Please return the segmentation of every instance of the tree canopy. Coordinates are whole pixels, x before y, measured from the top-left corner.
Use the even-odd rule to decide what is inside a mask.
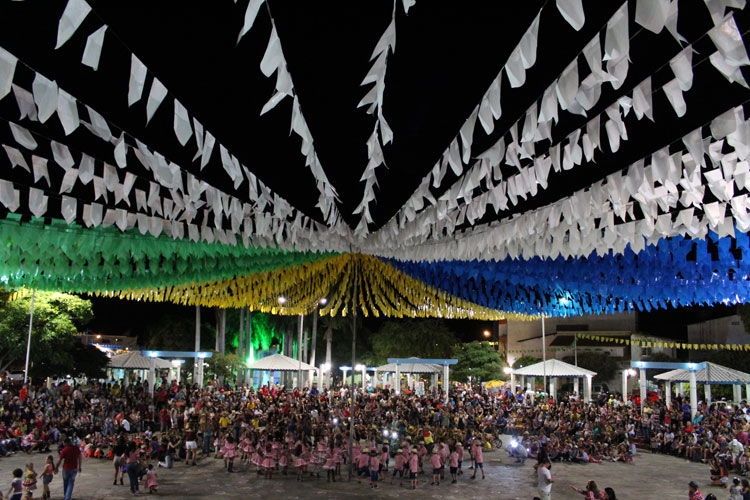
[[[597,373],[594,379],[598,381],[609,381],[614,377],[618,368],[618,364],[607,355],[598,352],[584,351],[577,354],[577,366]],[[568,363],[574,364],[575,356],[567,356],[562,360]]]
[[[33,376],[49,376],[79,373],[75,365],[91,354],[90,349],[81,349],[75,344],[80,344],[75,337],[83,326],[93,318],[93,314],[90,301],[77,296],[62,293],[37,291],[34,296],[34,314],[32,328],[31,354],[32,366],[30,371]],[[8,300],[0,303],[0,371],[22,363],[25,356],[32,295],[27,293],[14,300]],[[92,357],[92,362],[102,361],[101,357]]]
[[[524,355],[517,359],[515,361],[512,366],[514,369],[518,369],[527,366],[535,364],[541,361],[541,359],[533,356],[528,355]]]
[[[457,340],[454,334],[443,321],[430,319],[385,321],[370,339],[373,356],[372,364],[385,364],[388,357],[450,358]]]
[[[452,377],[453,380],[462,382],[467,381],[469,376],[476,378],[481,381],[485,381],[501,379],[504,380],[506,377],[503,370],[506,365],[501,354],[497,351],[486,341],[476,341],[468,343],[454,345],[452,353],[452,357],[458,360],[457,364],[451,367]]]

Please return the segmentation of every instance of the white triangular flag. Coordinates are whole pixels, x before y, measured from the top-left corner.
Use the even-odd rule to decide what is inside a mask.
[[[86,185],[90,183],[94,177],[95,171],[95,166],[93,158],[84,153],[83,152],[79,166],[79,178],[82,184]]]
[[[644,116],[648,117],[649,119],[653,121],[653,111],[651,85],[651,78],[650,76],[633,89],[633,109],[639,121]]]
[[[561,15],[576,31],[579,31],[583,26],[585,22],[585,16],[582,4],[582,0],[556,0],[557,7]]]
[[[80,121],[78,113],[77,102],[73,97],[62,89],[59,89],[57,104],[57,115],[64,129],[65,135],[68,135],[77,129],[80,125]]]
[[[38,183],[40,179],[46,179],[48,187],[51,187],[50,177],[48,172],[47,159],[42,158],[32,154],[32,165],[33,169],[34,183]]]
[[[252,27],[254,23],[259,10],[264,0],[250,0],[247,7],[244,18],[244,22],[243,27],[237,38],[237,45],[241,39]]]
[[[141,99],[145,83],[147,72],[147,67],[133,54],[131,54],[131,68],[129,81],[128,100],[128,106],[132,106],[136,102]]]
[[[2,145],[8,156],[12,168],[19,166],[28,172],[30,172],[29,167],[22,153],[17,149],[7,145]]]
[[[79,170],[72,168],[65,171],[65,174],[61,183],[59,191],[60,194],[69,193],[73,188],[78,177]]]
[[[147,119],[146,123],[147,125],[162,102],[168,91],[164,85],[154,76],[147,102]]]
[[[69,40],[81,24],[91,10],[91,8],[85,0],[69,0],[65,8],[59,21],[57,37],[56,49],[60,48],[63,44]]]
[[[690,90],[692,86],[693,78],[692,57],[693,51],[692,46],[688,46],[670,60],[669,64],[679,84],[680,88],[683,92]]]
[[[82,64],[90,67],[97,72],[100,59],[105,33],[108,25],[103,25],[88,37],[82,58]]]
[[[4,98],[9,93],[11,88],[17,62],[17,58],[13,55],[1,47],[0,48],[0,99]]]
[[[74,222],[77,214],[77,203],[76,199],[68,196],[63,196],[61,204],[61,213],[66,222],[70,224]]]
[[[47,205],[48,197],[43,194],[45,193],[41,190],[36,188],[29,188],[29,210],[35,217],[39,218],[43,217],[47,210]]]
[[[17,143],[30,150],[35,150],[38,145],[34,139],[31,133],[25,128],[12,122],[8,122],[13,136]]]
[[[266,77],[270,77],[276,69],[278,67],[283,63],[284,59],[279,39],[275,27],[273,27],[270,35],[268,44],[260,65],[261,71]]]
[[[635,22],[652,32],[657,34],[661,32],[665,25],[670,9],[670,0],[637,0],[635,18]]]
[[[187,111],[183,105],[176,99],[174,99],[174,128],[177,138],[181,145],[185,146],[193,133],[190,124],[190,119]]]
[[[92,108],[87,105],[86,107],[88,112],[91,123],[91,131],[100,138],[106,142],[110,142],[112,138],[112,134],[106,119]]]
[[[33,95],[29,92],[16,84],[12,84],[13,93],[20,112],[19,120],[23,119],[27,117],[32,121],[38,121],[36,107],[34,103]]]
[[[14,186],[12,182],[5,180],[0,180],[0,201],[10,212],[14,212],[20,207],[20,194],[19,190],[14,189]]]
[[[40,122],[45,123],[55,112],[57,108],[58,92],[58,85],[37,72],[35,76],[32,86],[34,101],[37,107],[37,115]]]
[[[679,81],[675,78],[663,86],[664,92],[678,117],[682,117],[686,112],[686,106]]]

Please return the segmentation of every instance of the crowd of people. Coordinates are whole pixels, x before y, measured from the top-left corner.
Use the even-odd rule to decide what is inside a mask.
[[[294,475],[299,482],[318,477],[332,483],[347,476],[352,462],[357,479],[373,488],[397,483],[411,488],[436,487],[442,483],[485,479],[484,453],[503,445],[500,436],[509,433],[508,454],[519,463],[534,459],[541,499],[549,495],[554,478],[550,470],[553,462],[598,463],[604,461],[632,463],[640,446],[709,464],[712,485],[727,486],[736,499],[750,498],[747,474],[748,407],[744,403],[737,407],[716,404],[701,409],[694,421],[679,397],[669,409],[661,402],[649,402],[644,411],[612,395],[591,403],[524,398],[523,393],[453,391],[447,404],[441,394],[416,395],[377,390],[354,398],[354,440],[349,435],[350,402],[348,389],[299,391],[265,386],[258,389],[211,385],[201,389],[163,381],[151,395],[144,383],[137,381],[126,387],[114,382],[74,386],[64,383],[51,387],[34,385],[5,389],[0,398],[0,455],[40,452],[47,459],[38,472],[31,461],[25,470],[14,470],[9,498],[20,500],[40,487],[43,498],[49,498],[49,486],[61,468],[66,499],[70,498],[83,457],[112,460],[114,485],[127,485],[132,493],[158,491],[158,469],[182,460],[189,467],[208,457],[221,460],[227,472],[249,471],[266,480],[281,475]],[[617,498],[610,486],[600,490],[592,480],[584,488],[572,487],[588,498]],[[737,482],[728,477],[737,474]]]

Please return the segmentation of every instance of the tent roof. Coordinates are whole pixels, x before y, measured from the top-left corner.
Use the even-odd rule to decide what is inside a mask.
[[[155,360],[155,368],[159,369],[170,368],[172,364],[168,361],[160,358],[153,358],[144,356],[138,351],[131,351],[113,356],[110,360],[109,364],[109,368],[135,369],[150,369],[150,359]]]
[[[444,368],[440,365],[432,364],[408,363],[399,363],[399,373],[416,373],[420,374],[429,373],[442,373]],[[396,372],[396,363],[389,363],[384,365],[377,367],[378,371],[392,373]],[[421,358],[411,357],[409,359],[419,360]]]
[[[299,361],[287,356],[280,354],[275,354],[268,356],[256,360],[247,366],[250,369],[265,371],[296,371],[300,370],[305,371],[317,370],[315,367],[304,362],[300,363]]]
[[[556,359],[550,359],[545,362],[541,362],[518,369],[512,371],[515,375],[540,377],[545,375],[548,377],[574,377],[595,376],[596,372],[584,369],[564,362]]]
[[[704,362],[708,368],[695,371],[696,380],[698,383],[719,384],[741,384],[750,383],[750,374],[709,362]],[[655,379],[673,382],[690,382],[690,371],[685,369],[677,369],[654,376]]]

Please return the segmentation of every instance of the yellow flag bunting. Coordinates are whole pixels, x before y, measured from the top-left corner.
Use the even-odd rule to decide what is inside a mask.
[[[576,337],[589,339],[597,341],[626,345],[634,345],[642,347],[671,348],[686,350],[721,350],[744,351],[750,351],[750,344],[703,344],[676,342],[669,340],[651,338],[633,339],[618,337],[611,337],[582,333],[578,333]]]
[[[289,267],[221,280],[177,286],[148,289],[96,291],[93,295],[143,301],[170,302],[186,305],[229,308],[248,307],[252,310],[287,315],[309,314],[318,306],[322,315],[348,315],[355,304],[355,289],[357,310],[365,316],[376,316],[420,318],[434,317],[456,319],[498,320],[502,319],[531,320],[533,316],[493,310],[459,298],[429,286],[375,257],[358,254],[347,254]]]

